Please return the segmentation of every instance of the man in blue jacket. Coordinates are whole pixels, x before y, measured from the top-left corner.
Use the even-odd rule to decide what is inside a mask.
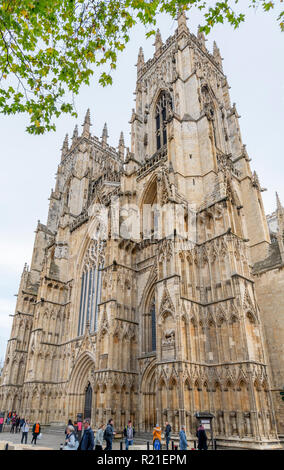
[[[94,446],[94,435],[93,431],[90,426],[90,420],[88,417],[86,420],[85,418],[83,422],[84,428],[84,433],[81,440],[79,445],[78,450],[93,450]]]

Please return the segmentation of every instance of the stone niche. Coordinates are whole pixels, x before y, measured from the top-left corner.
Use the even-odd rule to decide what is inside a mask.
[[[171,360],[175,359],[176,355],[176,347],[175,334],[175,330],[172,328],[166,330],[163,335],[162,342],[162,359],[165,360]]]

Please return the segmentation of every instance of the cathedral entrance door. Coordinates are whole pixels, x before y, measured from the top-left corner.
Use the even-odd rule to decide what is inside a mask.
[[[85,392],[85,399],[84,414],[84,418],[91,418],[92,408],[92,388],[90,384],[89,382]]]

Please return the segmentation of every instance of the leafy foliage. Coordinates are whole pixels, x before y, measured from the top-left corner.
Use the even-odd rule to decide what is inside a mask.
[[[118,53],[124,50],[129,39],[130,30],[138,22],[148,27],[147,37],[153,34],[157,16],[161,12],[165,12],[176,18],[179,9],[190,10],[194,8],[204,11],[204,23],[199,29],[208,34],[215,24],[226,21],[236,29],[246,16],[233,10],[239,0],[227,0],[219,2],[208,2],[204,0],[168,0],[156,1],[126,0],[122,1],[110,0],[105,1],[87,0],[2,0],[0,7],[0,112],[5,114],[30,113],[30,123],[26,131],[32,134],[41,134],[46,131],[55,130],[54,118],[66,113],[76,116],[74,97],[79,91],[82,84],[88,85],[96,67],[105,65],[110,69],[101,71],[98,81],[103,87],[112,83],[111,70],[116,68]],[[275,3],[262,0],[249,0],[249,5],[254,8],[261,6],[265,12],[274,8]],[[284,31],[284,11],[278,17],[280,28]]]

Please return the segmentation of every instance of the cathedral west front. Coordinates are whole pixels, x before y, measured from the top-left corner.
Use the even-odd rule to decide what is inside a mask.
[[[130,418],[139,432],[151,431],[154,425],[170,422],[174,435],[184,424],[188,437],[195,438],[197,412],[212,413],[214,434],[222,445],[259,449],[280,447],[280,440],[284,435],[284,409],[279,392],[284,385],[284,247],[283,243],[284,211],[278,198],[276,211],[271,220],[266,218],[261,195],[263,189],[255,172],[251,170],[249,156],[242,141],[236,107],[230,100],[228,80],[224,73],[219,49],[214,42],[213,54],[207,50],[203,34],[194,35],[189,31],[184,13],[179,15],[176,32],[163,43],[160,33],[156,33],[154,57],[145,62],[141,47],[137,62],[136,105],[131,117],[131,149],[126,148],[122,133],[117,148],[108,145],[108,131],[106,125],[100,138],[93,136],[90,111],[86,114],[81,134],[76,125],[71,142],[65,137],[54,190],[50,194],[47,224],[38,223],[30,268],[26,264],[21,278],[13,324],[0,383],[0,411],[12,411],[43,424],[67,423],[68,419],[76,420],[78,412],[90,418],[94,429],[112,417],[116,430],[121,430]]]

